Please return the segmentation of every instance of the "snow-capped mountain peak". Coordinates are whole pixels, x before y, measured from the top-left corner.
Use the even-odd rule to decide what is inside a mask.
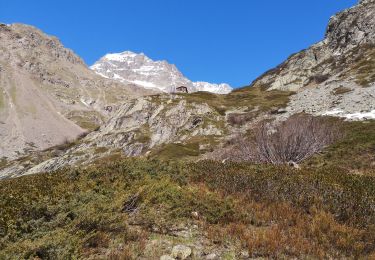
[[[203,91],[221,94],[226,94],[232,91],[232,89],[230,85],[225,83],[217,84],[210,83],[206,82],[194,82],[193,84],[195,87],[197,91]]]
[[[182,86],[186,86],[189,92],[206,91],[221,94],[225,94],[231,92],[232,88],[227,84],[213,84],[206,82],[193,82],[188,79],[177,69],[175,65],[170,64],[166,61],[154,61],[142,53],[138,54],[130,51],[126,51],[119,53],[109,53],[104,56],[91,67],[96,73],[104,77],[113,79],[125,83],[138,85],[138,86],[151,89],[157,89],[164,92],[175,92],[176,88]]]

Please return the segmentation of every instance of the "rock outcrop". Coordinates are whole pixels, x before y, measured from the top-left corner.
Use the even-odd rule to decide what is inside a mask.
[[[186,100],[176,97],[161,96],[163,97],[147,98],[137,99],[122,105],[116,115],[107,122],[100,130],[89,135],[86,139],[93,142],[98,147],[106,147],[110,146],[123,149],[125,154],[129,156],[135,156],[141,154],[144,148],[151,148],[166,143],[181,142],[195,136],[219,136],[223,134],[222,130],[217,127],[224,118],[206,104],[193,103],[188,105]]]

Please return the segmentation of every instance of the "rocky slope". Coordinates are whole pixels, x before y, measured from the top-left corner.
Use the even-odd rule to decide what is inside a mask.
[[[70,50],[64,48],[57,38],[45,34],[33,27],[20,24],[14,24],[10,25],[0,24],[0,157],[14,158],[29,150],[43,149],[75,138],[86,130],[94,128],[106,119],[117,103],[122,102],[127,98],[140,96],[149,92],[130,85],[126,85],[99,77],[88,68],[81,59]]]
[[[276,68],[269,71],[253,82],[253,86],[260,86],[266,89],[290,90],[297,91],[288,108],[289,114],[303,111],[314,114],[327,114],[345,117],[352,119],[374,118],[375,100],[375,0],[366,0],[351,8],[339,13],[331,18],[327,27],[325,39],[309,48],[291,56]]]
[[[67,165],[87,163],[106,155],[119,153],[128,156],[138,156],[144,154],[151,149],[165,144],[174,143],[181,143],[185,141],[189,141],[195,137],[201,138],[200,149],[205,149],[209,148],[214,139],[224,134],[224,127],[223,125],[224,117],[207,104],[191,103],[187,106],[187,101],[180,97],[174,97],[162,96],[160,97],[146,97],[132,100],[122,105],[111,119],[97,131],[92,132],[74,146],[58,156],[45,161],[35,166],[28,165],[28,166],[16,164],[16,167],[11,167],[1,173],[2,177],[10,175],[15,176],[21,174],[31,174],[46,171],[52,171]]]
[[[186,86],[190,92],[204,91],[221,94],[226,94],[233,90],[228,84],[215,84],[204,82],[193,82],[188,79],[173,65],[165,61],[153,61],[142,53],[138,54],[128,51],[120,53],[107,54],[93,65],[90,68],[103,77],[116,80],[120,82],[136,84],[147,89],[155,89],[170,93],[175,92],[176,88],[182,86]]]
[[[111,119],[97,131],[92,132],[71,148],[62,153],[57,157],[45,161],[35,166],[15,164],[17,165],[1,172],[2,177],[11,175],[16,176],[20,174],[31,174],[46,171],[52,171],[67,165],[72,164],[87,163],[104,156],[118,153],[128,156],[136,156],[150,154],[146,152],[166,144],[188,142],[195,138],[199,138],[200,144],[199,149],[203,150],[209,148],[214,139],[221,137],[224,133],[224,117],[211,107],[206,104],[191,103],[188,105],[186,100],[180,97],[161,96],[159,97],[147,97],[134,99],[122,105]]]
[[[238,134],[244,133],[253,126],[253,124],[261,119],[274,119],[277,115],[277,109],[284,106],[288,102],[290,93],[277,91],[263,91],[258,88],[245,88],[234,91],[228,95],[222,95],[200,92],[189,94],[160,94],[130,100],[121,105],[109,120],[98,129],[79,140],[41,152],[28,155],[17,160],[0,162],[0,179],[10,177],[53,171],[69,165],[88,165],[98,159],[108,156],[132,157],[137,156],[151,158],[185,160],[196,159],[205,154],[213,151]]]

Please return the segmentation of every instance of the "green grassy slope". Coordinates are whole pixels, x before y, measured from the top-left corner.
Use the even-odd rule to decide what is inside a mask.
[[[278,108],[286,106],[286,105],[289,100],[289,96],[293,94],[293,92],[283,91],[266,91],[258,87],[244,87],[233,91],[227,95],[222,95],[214,94],[206,92],[200,92],[188,94],[182,94],[187,101],[199,103],[206,103],[212,107],[213,107],[220,113],[224,115],[226,111],[236,108],[241,107],[248,107],[248,112],[258,106],[260,111],[264,111],[269,110],[276,107]]]
[[[157,257],[165,253],[164,249],[149,251],[149,245],[172,236],[173,227],[195,224],[199,229],[188,241],[193,244],[204,238],[208,246],[231,248],[233,255],[244,250],[254,257],[287,257],[344,258],[373,257],[375,250],[375,180],[371,160],[365,161],[370,156],[374,156],[375,133],[374,123],[351,123],[346,125],[348,133],[344,139],[304,164],[299,171],[287,167],[238,163],[223,164],[218,162],[206,161],[195,163],[138,159],[108,158],[97,162],[88,168],[66,169],[53,173],[29,176],[1,181],[0,192],[0,259],[38,258],[44,259],[95,258],[129,259],[143,257]],[[354,161],[364,162],[359,166],[347,161],[355,155]],[[363,174],[350,174],[354,168]],[[191,213],[197,212],[198,218]]]
[[[342,126],[342,130],[345,134],[345,138],[344,138],[321,153],[322,154],[316,155],[304,163],[308,166],[320,167],[326,165],[339,167],[352,173],[367,174],[374,172],[375,168],[375,120],[364,122],[345,122]]]

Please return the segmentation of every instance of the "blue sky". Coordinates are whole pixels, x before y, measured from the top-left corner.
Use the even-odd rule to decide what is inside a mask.
[[[311,0],[307,1],[295,0],[138,0],[93,0],[89,1],[79,0],[0,0],[0,22],[10,23],[19,22],[34,25],[49,34],[57,36],[65,46],[72,49],[90,65],[106,53],[128,50],[144,53],[153,59],[165,59],[174,64],[189,78],[195,81],[206,81],[218,83],[227,82],[235,87],[247,85],[259,75],[280,63],[291,54],[307,47],[323,38],[326,26],[331,15],[355,4],[357,0]]]

